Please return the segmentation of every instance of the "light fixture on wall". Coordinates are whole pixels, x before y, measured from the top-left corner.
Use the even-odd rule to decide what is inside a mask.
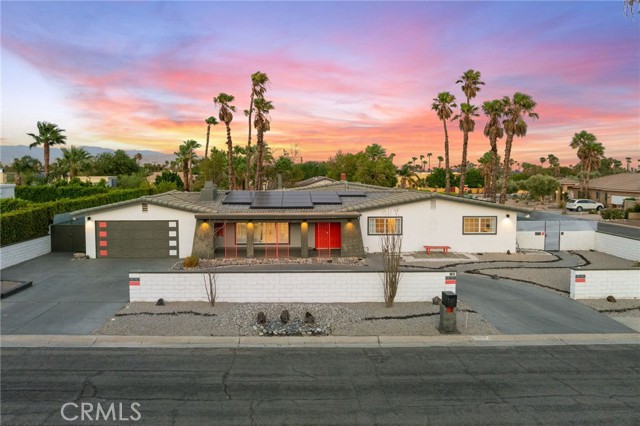
[[[506,214],[506,217],[509,218],[510,216],[510,214]]]
[[[91,217],[89,215],[86,219],[87,221],[91,221]]]

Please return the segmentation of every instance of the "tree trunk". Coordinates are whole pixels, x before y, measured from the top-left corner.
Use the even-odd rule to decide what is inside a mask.
[[[584,195],[583,193],[584,198],[589,198],[589,188],[590,178],[591,162],[587,163],[587,173],[585,179],[585,184]]]
[[[204,158],[206,159],[208,156],[209,147],[210,135],[210,130],[211,126],[212,125],[208,124],[207,129],[206,139],[205,152]]]
[[[491,174],[489,188],[489,196],[494,203],[496,200],[497,177],[499,168],[497,138],[493,137],[495,138],[490,139],[491,151],[493,156],[490,171],[491,169]]]
[[[464,131],[463,142],[462,159],[460,181],[459,196],[463,198],[465,191],[464,192],[465,183],[465,177],[467,166],[467,157],[468,143],[469,135],[468,131]]]
[[[250,105],[248,117],[248,139],[246,157],[245,183],[245,189],[249,190],[250,178],[251,149],[252,125],[252,113],[254,97],[253,92],[250,99]]]
[[[45,142],[43,143],[44,159],[44,165],[45,181],[49,182],[48,181],[49,177],[49,171],[50,151],[49,143]]]
[[[229,123],[225,123],[226,127],[227,135],[228,157],[228,171],[229,189],[235,190],[236,186],[233,165],[233,148],[230,128]]]
[[[259,128],[257,131],[257,146],[258,150],[257,155],[256,169],[255,178],[255,189],[259,191],[262,190],[261,185],[262,174],[263,164],[263,156],[264,146],[263,137],[263,133]]]
[[[450,194],[450,174],[449,153],[449,148],[448,133],[446,124],[446,120],[443,120],[444,129],[445,137],[445,193]]]
[[[499,200],[500,204],[505,204],[507,196],[507,183],[510,172],[510,155],[512,146],[513,138],[513,134],[508,134],[506,139],[505,150],[505,154],[503,170],[503,182],[500,194],[500,198]]]
[[[188,160],[183,160],[183,169],[184,189],[186,191],[190,191],[189,175]]]

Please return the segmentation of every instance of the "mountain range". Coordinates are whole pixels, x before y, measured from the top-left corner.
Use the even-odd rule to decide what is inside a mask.
[[[0,146],[0,162],[5,165],[11,164],[15,158],[20,158],[27,155],[43,161],[44,157],[43,149],[40,147],[31,148],[27,145],[15,145],[11,146]],[[138,153],[142,154],[142,159],[141,164],[148,163],[154,163],[163,164],[167,160],[172,161],[175,157],[174,155],[148,150],[124,150],[131,157]],[[90,155],[95,156],[106,152],[113,153],[115,150],[107,148],[88,146],[78,146],[78,148],[84,148]],[[50,162],[52,163],[58,158],[62,156],[62,152],[60,148],[52,147],[50,151]]]

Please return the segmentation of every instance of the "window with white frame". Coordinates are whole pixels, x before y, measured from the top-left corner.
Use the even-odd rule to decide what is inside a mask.
[[[402,217],[368,217],[368,235],[402,235]]]
[[[259,244],[289,244],[289,223],[253,223],[254,227],[254,243]],[[236,223],[236,238],[237,244],[247,244],[247,223]]]
[[[497,217],[493,216],[477,216],[475,217],[463,217],[463,234],[497,234]]]

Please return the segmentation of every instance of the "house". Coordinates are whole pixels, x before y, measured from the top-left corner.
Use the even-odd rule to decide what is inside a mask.
[[[482,201],[419,191],[401,190],[341,181],[326,181],[313,186],[280,191],[219,191],[209,182],[199,194],[175,191],[73,212],[74,217],[85,216],[86,252],[89,257],[185,257],[192,254],[202,257],[256,257],[362,256],[366,253],[379,252],[380,236],[385,234],[402,235],[402,251],[423,251],[425,245],[446,246],[457,252],[503,252],[516,250],[517,212],[529,213],[526,209],[495,204]]]
[[[590,180],[587,198],[600,202],[607,207],[613,207],[611,206],[621,207],[625,198],[633,198],[640,199],[640,173],[634,173],[629,172],[605,176]],[[576,197],[580,188],[579,181],[568,186],[569,198]]]

